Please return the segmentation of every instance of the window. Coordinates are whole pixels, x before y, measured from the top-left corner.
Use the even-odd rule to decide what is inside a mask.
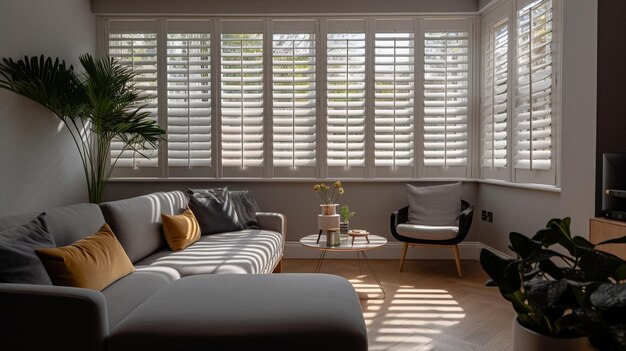
[[[314,22],[310,21],[302,22],[280,22],[275,25],[272,44],[272,95],[273,157],[274,177],[302,176],[315,177],[316,173],[316,75],[316,42]]]
[[[158,117],[157,109],[158,105],[157,88],[157,44],[156,23],[152,21],[132,22],[111,22],[109,30],[108,55],[122,64],[131,67],[136,75],[134,81],[135,87],[144,94],[146,107],[144,111],[150,112],[149,118],[156,121]],[[159,175],[159,160],[158,149],[145,149],[140,152],[150,158],[148,159],[136,154],[133,150],[123,149],[123,143],[119,141],[113,141],[111,145],[111,162],[117,159],[116,170],[112,176],[127,176],[131,175],[154,176]]]
[[[167,22],[167,154],[169,174],[174,176],[178,174],[200,176],[209,174],[212,165],[211,132],[212,113],[211,102],[211,67],[210,30],[208,22]]]
[[[264,117],[263,44],[262,22],[228,22],[223,24],[221,38],[221,119],[222,157],[221,162],[223,170],[225,176],[254,176],[261,177],[264,158],[263,121]]]
[[[481,165],[485,176],[491,178],[508,179],[508,127],[509,91],[508,86],[509,82],[508,77],[509,72],[508,67],[508,22],[506,18],[489,27],[484,38],[485,42],[484,54],[482,104],[482,140]]]
[[[327,119],[327,160],[329,176],[365,176],[365,161],[366,71],[366,56],[365,23],[361,21],[352,22],[330,22],[327,37],[326,67],[327,73],[326,99]]]
[[[402,22],[396,21],[376,21],[375,46],[374,110],[375,129],[374,134],[375,142],[374,151],[375,157],[376,175],[409,177],[413,175],[415,146],[414,137],[414,100],[415,88],[413,23],[409,21]]]
[[[481,150],[481,174],[483,178],[499,179],[521,183],[534,183],[550,185],[556,185],[556,136],[555,91],[556,73],[554,69],[555,60],[553,22],[553,15],[555,3],[551,0],[521,0],[516,2],[517,9],[512,8],[512,2],[504,2],[484,16],[483,23],[483,46],[481,126],[482,137]],[[516,21],[508,21],[511,15]]]
[[[539,0],[522,7],[517,12],[517,31],[516,54],[517,73],[515,81],[515,111],[513,147],[513,163],[515,170],[515,180],[519,181],[551,184],[555,183],[553,140],[555,136],[553,129],[554,125],[553,112],[553,89],[554,76],[553,72],[552,29],[552,0]]]
[[[470,68],[469,33],[463,20],[459,22],[437,22],[425,30],[424,37],[424,47],[423,66],[424,70],[423,101],[423,161],[426,175],[435,175],[446,174],[452,176],[466,176],[468,171],[469,143],[469,133],[468,129],[470,92],[469,88],[470,80]]]

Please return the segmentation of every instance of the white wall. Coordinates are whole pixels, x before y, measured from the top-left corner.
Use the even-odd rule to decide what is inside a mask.
[[[563,26],[564,32],[562,54],[562,127],[561,182],[561,215],[573,217],[572,229],[574,233],[587,236],[589,227],[588,219],[594,216],[595,208],[596,124],[597,68],[597,28],[598,0],[565,0],[563,4]]]
[[[0,90],[0,178],[0,216],[5,215],[39,211],[47,208],[88,200],[82,168],[77,151],[68,133],[60,127],[59,121],[42,107],[26,99],[5,90]],[[0,2],[0,57],[20,58],[25,55],[43,55],[61,58],[76,63],[80,53],[95,53],[95,18],[91,13],[89,0],[13,0]]]

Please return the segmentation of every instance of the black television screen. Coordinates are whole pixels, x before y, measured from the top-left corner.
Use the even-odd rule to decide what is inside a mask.
[[[626,211],[626,153],[603,153],[602,192],[602,210]]]

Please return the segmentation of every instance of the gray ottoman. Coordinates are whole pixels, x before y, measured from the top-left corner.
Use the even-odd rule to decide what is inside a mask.
[[[119,324],[108,338],[107,349],[118,351],[129,350],[293,350],[322,350],[367,351],[367,335],[359,300],[351,284],[344,278],[323,274],[276,274],[272,275],[197,275],[180,279],[158,290]]]

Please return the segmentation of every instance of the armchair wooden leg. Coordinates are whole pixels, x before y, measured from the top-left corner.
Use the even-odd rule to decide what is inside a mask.
[[[458,276],[460,279],[462,276],[461,265],[459,251],[458,252],[458,247],[457,245],[453,245],[452,248],[455,260]]]
[[[403,243],[403,250],[400,262],[400,267],[399,271],[401,272],[403,268],[404,262],[408,247],[408,243]]]

